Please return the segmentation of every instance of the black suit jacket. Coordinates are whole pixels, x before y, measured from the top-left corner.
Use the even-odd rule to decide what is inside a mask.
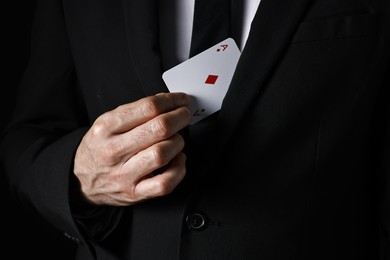
[[[163,63],[160,53],[157,1],[38,0],[33,31],[31,60],[23,78],[14,117],[2,141],[2,157],[14,195],[23,203],[32,207],[66,236],[79,244],[77,259],[254,259],[389,259],[389,203],[389,87],[386,70],[389,63],[389,10],[387,1],[350,0],[262,0],[221,110],[210,118],[186,129],[187,178],[171,195],[126,208],[104,207],[87,211],[92,215],[76,215],[70,201],[75,192],[72,172],[74,153],[83,135],[99,115],[120,105],[159,92],[168,91],[161,78]],[[188,229],[187,218],[206,221],[202,230]]]

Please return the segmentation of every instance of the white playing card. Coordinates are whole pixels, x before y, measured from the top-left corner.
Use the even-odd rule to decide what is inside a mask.
[[[212,47],[163,73],[162,77],[170,92],[186,92],[191,98],[189,108],[193,114],[191,125],[220,110],[223,100],[228,89],[236,67],[238,60],[240,56],[240,52],[236,44],[232,38],[228,38]]]

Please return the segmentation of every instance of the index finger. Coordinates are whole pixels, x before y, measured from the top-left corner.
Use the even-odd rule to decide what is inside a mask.
[[[173,93],[161,93],[143,98],[134,102],[125,104],[120,106],[115,109],[104,114],[102,120],[105,120],[105,123],[110,132],[115,134],[127,132],[135,127],[144,123],[154,118],[159,115],[189,104],[189,97],[186,93],[179,92]]]

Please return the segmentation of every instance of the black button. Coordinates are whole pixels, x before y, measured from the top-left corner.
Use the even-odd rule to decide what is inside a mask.
[[[206,215],[204,213],[200,212],[196,211],[198,212],[193,212],[186,217],[186,223],[187,227],[191,230],[198,230],[198,231],[202,230],[206,228],[208,223],[208,219]]]

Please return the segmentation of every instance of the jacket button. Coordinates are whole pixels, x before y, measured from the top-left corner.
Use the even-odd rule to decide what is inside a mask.
[[[186,223],[187,227],[191,230],[195,230],[199,231],[204,229],[207,227],[208,221],[208,220],[205,214],[200,212],[192,212],[191,214],[187,215],[186,219]]]

